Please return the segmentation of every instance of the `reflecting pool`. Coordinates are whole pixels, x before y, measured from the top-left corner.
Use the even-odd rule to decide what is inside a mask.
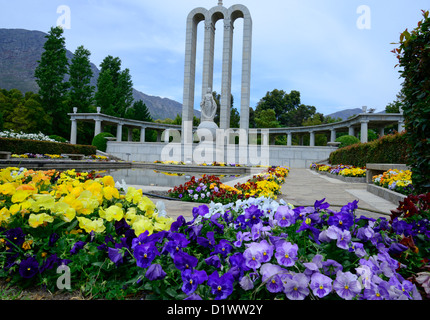
[[[193,173],[185,172],[187,173],[175,172],[164,172],[151,169],[134,168],[132,169],[112,169],[102,172],[101,175],[109,175],[113,177],[115,181],[121,182],[123,180],[129,185],[155,186],[164,187],[174,187],[189,181],[192,176],[196,176],[196,179],[202,177],[203,173]],[[222,182],[226,182],[246,176],[244,175],[214,175],[219,177]]]

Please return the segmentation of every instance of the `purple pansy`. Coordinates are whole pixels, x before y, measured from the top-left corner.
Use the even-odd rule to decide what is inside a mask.
[[[233,286],[234,278],[231,273],[228,273],[228,272],[224,274],[220,277],[217,271],[214,271],[208,278],[207,284],[211,287],[211,293],[215,295],[215,300],[222,300],[227,298],[233,291]]]
[[[19,266],[19,272],[22,278],[27,278],[25,279],[31,278],[36,275],[39,271],[39,264],[37,260],[33,257],[28,257],[28,258],[22,261],[21,262]]]
[[[297,273],[293,275],[291,279],[290,278],[286,278],[286,282],[284,285],[284,292],[287,298],[291,300],[304,300],[309,293],[308,285],[309,283],[309,278],[305,275],[301,273]]]
[[[327,276],[320,273],[314,273],[311,277],[310,289],[312,290],[314,295],[320,298],[322,298],[328,295],[332,290],[332,279]]]
[[[336,276],[336,278],[333,283],[333,288],[340,297],[346,300],[351,300],[358,295],[361,291],[361,286],[356,275],[355,275],[350,272],[345,272],[339,271]]]
[[[182,291],[188,295],[192,294],[197,288],[198,286],[208,279],[208,277],[205,271],[194,270],[186,269],[181,274],[181,275],[183,282]]]
[[[294,265],[296,260],[298,259],[297,256],[298,248],[297,244],[291,244],[291,243],[284,240],[281,240],[276,243],[276,248],[275,257],[280,265],[282,265],[286,267],[290,267]]]
[[[295,223],[295,215],[294,211],[287,206],[279,206],[274,216],[274,218],[279,226],[284,227],[288,227]]]
[[[147,279],[151,281],[164,279],[164,278],[166,275],[160,264],[155,264],[155,263],[150,265],[145,275]]]

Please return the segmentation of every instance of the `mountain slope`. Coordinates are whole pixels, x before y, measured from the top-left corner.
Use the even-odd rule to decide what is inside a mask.
[[[341,120],[346,120],[351,116],[359,114],[363,112],[361,108],[355,108],[353,109],[348,109],[340,111],[327,115],[325,116],[329,116],[334,119],[339,118],[343,119]]]
[[[39,31],[33,31],[21,29],[8,29],[0,28],[0,88],[8,90],[16,88],[24,93],[29,91],[38,92],[39,89],[34,77],[34,71],[37,66],[37,62],[40,58],[44,50],[43,46],[46,40],[46,33]],[[177,114],[182,114],[182,104],[174,100],[148,95],[137,90],[133,89],[133,97],[135,101],[142,100],[147,106],[153,119],[162,119],[169,118],[174,119]],[[94,64],[90,64],[94,75],[90,84],[96,87],[99,70]],[[73,56],[72,52],[68,50],[66,55],[70,61]],[[196,109],[196,117],[201,113]]]

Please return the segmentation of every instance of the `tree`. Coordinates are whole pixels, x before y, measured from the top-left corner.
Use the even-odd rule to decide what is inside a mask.
[[[41,104],[40,96],[31,92],[27,92],[24,97],[21,92],[15,88],[9,91],[1,90],[0,95],[0,111],[4,116],[4,121],[3,125],[5,130],[22,131],[26,133],[35,133],[43,131],[45,134],[47,131],[46,129],[51,127],[52,123],[52,118],[47,115]]]
[[[45,38],[47,39],[44,45],[44,49],[35,71],[35,75],[36,81],[39,87],[39,94],[41,99],[41,103],[44,109],[53,120],[52,124],[52,128],[49,133],[53,133],[62,136],[67,136],[70,129],[70,121],[66,113],[72,110],[68,110],[64,102],[68,84],[64,79],[68,69],[68,61],[66,56],[65,39],[63,36],[63,29],[60,27],[53,27]]]
[[[146,105],[147,104],[144,104],[142,100],[140,100],[133,103],[133,106],[128,109],[127,110],[126,114],[126,118],[131,119],[149,122],[153,121],[152,117]]]
[[[110,115],[115,115],[114,106],[115,101],[114,84],[112,78],[112,74],[111,70],[107,69],[100,73],[97,82],[97,91],[95,94],[95,99],[98,107],[100,107],[103,109],[103,113]]]
[[[259,102],[255,110],[256,114],[264,110],[272,109],[275,113],[276,119],[282,127],[290,127],[301,126],[303,121],[312,116],[316,111],[315,107],[301,104],[300,97],[300,92],[293,90],[288,94],[282,90],[275,89],[272,91],[267,93]]]
[[[266,110],[262,110],[257,112],[255,116],[255,121],[258,128],[273,128],[280,127],[278,120],[277,122],[275,111],[272,109],[268,109]]]
[[[97,91],[95,97],[97,105],[103,109],[103,113],[119,117],[124,117],[127,109],[132,105],[133,101],[132,88],[133,86],[130,74],[129,69],[121,70],[121,61],[118,57],[114,58],[109,55],[104,59],[100,65],[101,69],[97,84]]]
[[[430,128],[429,124],[430,114],[430,22],[429,11],[422,10],[423,20],[419,21],[417,27],[410,32],[406,29],[400,36],[399,48],[393,50],[399,61],[398,65],[402,68],[400,72],[401,76],[404,80],[402,87],[402,94],[404,95],[403,112],[405,120],[406,137],[409,145],[408,156],[408,163],[411,167],[412,175],[412,182],[417,193],[430,191],[430,183],[429,179],[430,175]]]
[[[392,101],[394,102],[388,104],[385,109],[385,112],[388,113],[400,113],[400,109],[402,108],[403,109],[404,100],[405,98],[401,91],[398,95],[397,93],[396,100]]]
[[[90,51],[81,46],[79,46],[76,50],[72,59],[69,71],[70,78],[69,79],[70,88],[69,95],[69,105],[71,111],[75,106],[80,113],[88,113],[90,105],[92,104],[94,98],[93,95],[96,87],[90,85],[90,82],[93,75],[90,62]]]

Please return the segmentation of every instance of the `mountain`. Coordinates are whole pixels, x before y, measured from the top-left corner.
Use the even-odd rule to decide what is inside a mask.
[[[325,115],[334,119],[339,118],[343,119],[341,120],[346,120],[350,117],[361,113],[363,112],[361,108],[356,108],[352,109],[348,109],[342,110],[331,114]]]
[[[46,40],[46,33],[39,31],[33,31],[21,29],[10,29],[0,28],[0,88],[8,90],[16,88],[24,93],[29,91],[38,92],[39,89],[34,76],[34,71],[37,66],[37,62],[40,58],[44,50],[43,46]],[[169,118],[174,119],[177,114],[182,114],[182,104],[174,100],[148,95],[137,90],[133,89],[133,97],[135,101],[142,100],[147,106],[150,113],[154,120]],[[100,71],[94,64],[91,64],[93,76],[90,84],[96,87],[97,81]],[[67,49],[67,56],[70,61],[73,57],[73,53]],[[199,111],[195,110],[196,117],[200,115]]]

